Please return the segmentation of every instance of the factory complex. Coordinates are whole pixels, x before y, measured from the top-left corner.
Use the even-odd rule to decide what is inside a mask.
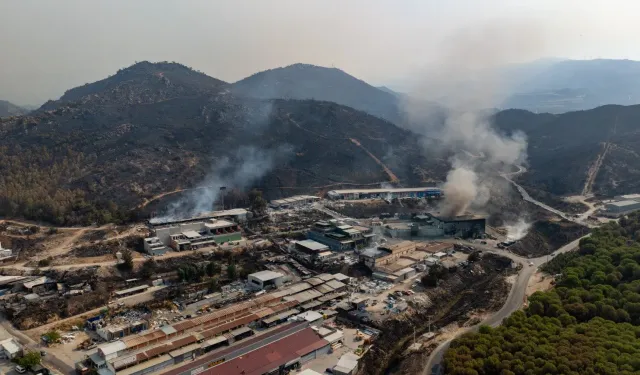
[[[466,238],[482,238],[485,234],[486,218],[478,215],[469,215],[449,217],[436,214],[427,213],[425,214],[412,216],[409,220],[387,220],[384,225],[385,234],[392,238],[404,238],[402,239],[419,238],[457,237]]]
[[[234,210],[216,211],[207,213],[190,218],[186,218],[169,221],[165,220],[159,221],[153,219],[149,221],[153,236],[144,239],[144,250],[151,255],[162,255],[170,250],[177,251],[194,250],[210,246],[214,246],[242,239],[240,223],[247,222],[247,211],[243,209],[232,209]]]
[[[613,202],[605,203],[605,207],[604,214],[610,217],[617,217],[625,215],[637,210],[640,210],[640,194],[630,194],[626,195],[615,196]]]
[[[360,261],[366,266],[373,271],[372,278],[394,283],[396,283],[407,279],[413,276],[418,272],[425,271],[428,267],[438,263],[444,257],[450,254],[454,248],[453,244],[447,243],[438,243],[418,244],[412,241],[403,241],[391,245],[381,246],[364,250],[359,255]]]
[[[321,244],[334,251],[352,250],[358,248],[369,246],[375,237],[372,228],[361,226],[355,226],[347,224],[343,221],[335,219],[325,221],[318,221],[311,227],[307,233],[307,238],[314,241],[314,243],[310,242],[305,243],[309,246],[316,246],[308,249],[312,252],[320,250],[326,251],[326,248],[313,245],[315,242]]]
[[[335,200],[348,200],[371,199],[385,199],[410,198],[438,198],[442,196],[442,192],[441,189],[434,187],[418,187],[416,188],[391,188],[369,189],[358,189],[332,190],[327,193],[328,198]]]
[[[297,195],[299,196],[294,196],[286,198],[274,200],[270,201],[270,207],[275,208],[287,208],[298,207],[315,202],[319,201],[321,199],[315,196],[301,195]]]
[[[207,374],[264,374],[282,367],[295,368],[301,364],[328,352],[334,344],[342,339],[342,335],[334,329],[326,327],[319,331],[325,317],[334,315],[329,311],[320,310],[334,300],[345,296],[350,277],[340,274],[320,274],[297,283],[284,287],[285,276],[272,271],[262,271],[248,276],[248,285],[259,288],[277,288],[275,291],[192,318],[147,331],[143,321],[134,321],[116,326],[100,328],[100,334],[109,339],[126,336],[98,346],[98,350],[89,357],[90,365],[101,375],[141,375],[150,373],[187,374],[197,371]],[[268,353],[278,352],[277,356]]]

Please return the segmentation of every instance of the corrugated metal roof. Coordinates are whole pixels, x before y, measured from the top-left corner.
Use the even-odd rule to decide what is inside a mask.
[[[334,278],[339,281],[343,282],[343,281],[351,279],[350,278],[350,277],[345,275],[341,273],[336,273],[338,274],[334,274]]]
[[[112,363],[113,367],[117,370],[131,365],[135,363],[137,363],[137,358],[136,354],[131,356],[119,358]]]
[[[274,369],[312,351],[323,347],[329,345],[327,341],[321,338],[310,328],[305,329],[243,355],[206,370],[200,375],[258,375],[269,372]],[[300,353],[303,351],[308,351],[305,353]]]
[[[102,352],[105,356],[116,353],[123,350],[127,349],[127,346],[123,341],[119,340],[117,341],[108,343],[100,345],[97,349]]]
[[[171,342],[171,345],[175,348],[180,348],[186,345],[194,343],[198,341],[194,334],[187,336]]]
[[[305,281],[310,284],[314,286],[320,285],[320,284],[324,283],[324,280],[320,279],[316,277],[314,277],[312,278],[306,279]]]
[[[125,369],[121,371],[118,371],[118,375],[129,375],[140,372],[145,369],[147,369],[157,365],[164,362],[172,360],[172,358],[168,355],[164,355],[159,357],[135,366]]]
[[[309,283],[303,282],[296,284],[289,287],[288,290],[293,294],[306,290],[313,288],[311,287],[313,286]]]
[[[206,348],[206,347],[218,344],[228,340],[228,338],[224,336],[219,336],[205,342],[202,344],[201,345],[202,348]]]
[[[325,285],[329,286],[334,289],[338,289],[346,287],[346,284],[343,283],[337,280],[329,280]]]
[[[202,332],[201,333],[205,338],[209,338],[215,336],[219,334],[233,329],[237,327],[242,326],[251,322],[258,320],[258,318],[255,314],[251,314],[242,318],[226,323],[219,325]]]
[[[174,349],[174,347],[171,343],[166,343],[159,346],[153,347],[148,349],[143,352],[147,357],[148,358],[152,358],[162,354],[168,353],[170,351]],[[181,347],[176,345],[175,349],[176,348]]]
[[[160,327],[160,330],[168,336],[169,335],[177,333],[177,331],[174,327],[167,325]]]
[[[313,301],[302,305],[301,308],[305,309],[306,310],[311,309],[318,306],[322,304],[322,302],[318,301]]]
[[[264,270],[266,271],[262,271],[251,274],[248,276],[257,279],[261,281],[267,281],[283,277],[285,276],[281,273],[276,272],[269,270]]]
[[[253,330],[247,327],[241,327],[230,332],[231,335],[235,337],[236,336],[242,335],[242,334],[250,332],[253,332]]]
[[[296,309],[293,309],[286,311],[270,318],[266,319],[263,320],[263,323],[268,325],[279,320],[281,320],[300,313],[300,311]]]
[[[321,279],[326,282],[327,281],[332,280],[334,279],[334,275],[326,273],[322,273],[324,274],[317,275],[316,277]]]
[[[314,289],[322,293],[323,294],[325,294],[333,292],[334,289],[327,285],[328,284],[324,284],[316,287]]]
[[[270,294],[273,296],[279,299],[290,294],[288,291],[289,290],[281,290]]]
[[[194,327],[196,325],[190,320],[186,320],[182,321],[172,325],[175,331],[180,332],[182,332],[186,330]]]
[[[156,330],[149,332],[145,334],[126,338],[122,340],[127,348],[132,348],[147,343],[152,342],[156,340],[167,336],[161,330],[157,329]]]
[[[260,318],[262,318],[273,314],[274,313],[275,313],[273,309],[271,308],[263,308],[253,313]]]
[[[200,349],[200,344],[192,344],[182,348],[169,352],[169,355],[174,358],[180,356],[198,349]]]

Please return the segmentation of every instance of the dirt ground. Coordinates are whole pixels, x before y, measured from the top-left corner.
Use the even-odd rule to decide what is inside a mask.
[[[531,278],[527,287],[526,295],[529,296],[538,291],[546,291],[552,288],[553,277],[546,274],[542,272],[536,272]]]

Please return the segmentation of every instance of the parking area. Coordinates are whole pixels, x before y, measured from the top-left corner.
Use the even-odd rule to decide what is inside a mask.
[[[4,359],[0,360],[0,373],[4,375],[19,375],[17,371],[15,371],[15,364],[8,360]]]

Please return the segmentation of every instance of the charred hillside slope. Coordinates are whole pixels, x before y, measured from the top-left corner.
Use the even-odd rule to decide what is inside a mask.
[[[447,168],[445,160],[435,161],[425,158],[413,134],[377,117],[333,103],[310,100],[265,100],[233,96],[222,82],[212,78],[201,80],[201,74],[180,65],[140,63],[121,71],[105,80],[68,91],[59,101],[50,102],[28,116],[6,119],[0,121],[0,216],[21,216],[58,223],[72,224],[125,219],[133,207],[154,195],[204,184],[212,169],[223,163],[232,171],[250,174],[253,179],[246,184],[263,189],[268,198],[317,190],[324,186],[344,183],[359,184],[388,181],[389,177],[372,155],[390,167],[404,185],[419,184],[425,178],[443,178]],[[242,161],[246,152],[269,157],[271,162],[252,169]]]

